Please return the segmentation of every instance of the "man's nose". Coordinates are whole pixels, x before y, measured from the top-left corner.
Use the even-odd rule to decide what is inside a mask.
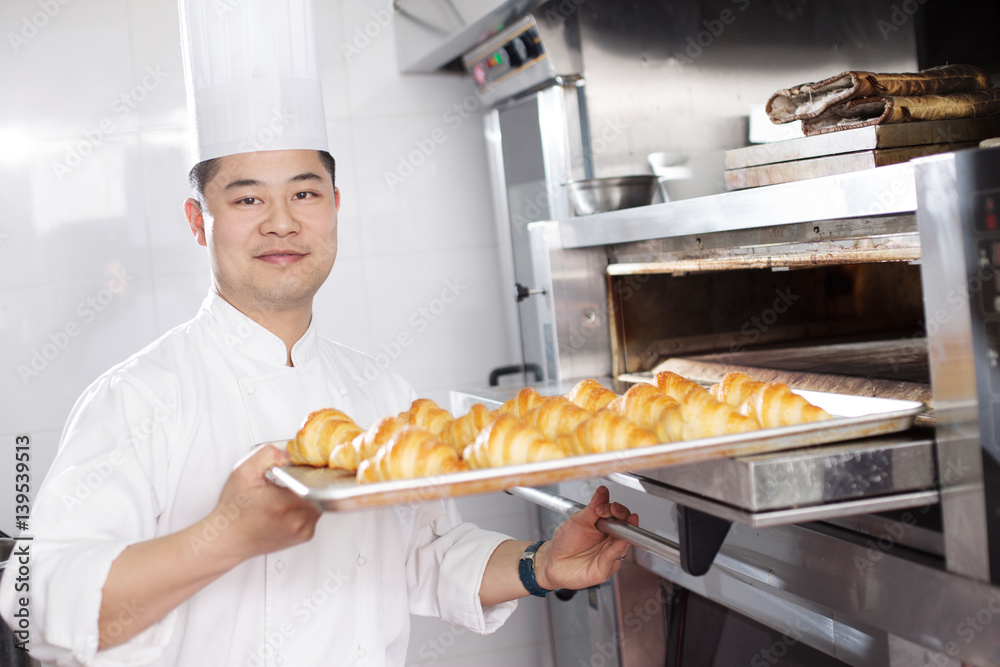
[[[295,217],[294,212],[287,202],[279,201],[271,204],[266,218],[261,227],[261,232],[265,234],[273,233],[282,237],[292,233],[297,233],[300,227],[299,223]]]

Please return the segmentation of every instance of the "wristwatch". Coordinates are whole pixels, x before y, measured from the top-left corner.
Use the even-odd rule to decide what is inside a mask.
[[[534,569],[534,558],[538,549],[544,542],[544,540],[535,542],[526,548],[520,558],[518,566],[519,574],[521,582],[525,588],[532,596],[543,597],[550,591],[539,586],[536,579]]]

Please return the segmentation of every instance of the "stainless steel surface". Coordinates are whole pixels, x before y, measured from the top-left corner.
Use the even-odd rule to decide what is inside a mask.
[[[940,561],[875,538],[860,536],[818,523],[756,530],[734,524],[711,570],[701,578],[688,575],[677,566],[640,551],[635,554],[639,564],[684,587],[752,617],[851,664],[883,667],[889,663],[888,635],[894,635],[972,665],[984,667],[1000,663],[1000,623],[995,622],[1000,609],[1000,589],[945,571]],[[585,501],[599,482],[609,485],[612,499],[621,502],[640,515],[640,524],[666,539],[678,539],[673,503],[646,495],[611,482],[592,480],[560,484],[559,493],[570,500]]]
[[[559,236],[559,225],[553,222],[535,222],[528,226],[530,252],[534,274],[542,279],[550,295],[535,305],[549,309],[543,312],[547,322],[552,322],[552,329],[540,332],[546,344],[546,376],[555,380],[608,376],[611,372],[608,302],[606,296],[606,284],[603,272],[607,260],[602,248],[563,249]]]
[[[746,144],[749,104],[763,104],[775,90],[815,79],[817,72],[833,73],[854,68],[870,71],[912,71],[916,65],[913,27],[909,22],[888,36],[878,29],[878,21],[892,14],[892,0],[858,3],[847,0],[764,3],[748,1],[675,0],[668,3],[622,0],[574,4],[572,10],[580,15],[584,73],[595,141],[607,127],[611,138],[600,152],[595,145],[595,175],[599,177],[642,173],[648,153],[670,151],[688,155],[694,178],[672,183],[672,191],[679,199],[722,191],[723,150]]]
[[[726,169],[733,169],[882,148],[894,148],[930,144],[950,144],[975,140],[1000,133],[1000,117],[979,118],[882,125],[865,127],[784,141],[746,147],[726,151]]]
[[[624,540],[630,544],[674,564],[680,565],[679,545],[675,542],[664,538],[643,528],[637,527],[612,517],[598,520],[595,527],[613,537]],[[584,509],[585,505],[562,497],[541,489],[516,487],[508,490],[511,494],[550,510],[567,516]]]
[[[343,511],[499,491],[518,486],[536,486],[624,471],[650,469],[771,451],[778,451],[907,430],[924,405],[916,402],[808,392],[801,392],[809,401],[836,416],[833,420],[625,450],[569,457],[564,459],[439,475],[423,478],[360,484],[347,471],[301,466],[289,466],[271,469],[268,474],[271,479],[328,511]]]
[[[394,18],[399,67],[401,72],[434,72],[460,56],[540,4],[541,0],[395,0],[389,5],[379,5],[372,18],[378,25],[385,26]]]
[[[749,190],[733,192],[560,221],[563,244],[568,249],[685,236],[697,237],[713,233],[760,229],[797,223],[913,213],[917,208],[913,164],[903,163],[865,172],[845,174]]]
[[[663,484],[640,475],[628,473],[614,473],[604,476],[609,480],[619,484],[731,522],[757,529],[796,524],[855,515],[925,506],[938,503],[939,493],[935,490],[897,493],[885,496],[871,496],[847,501],[832,501],[824,504],[775,510],[749,511]]]
[[[575,215],[579,216],[649,205],[652,201],[657,185],[657,178],[652,175],[631,175],[627,176],[585,179],[566,183]]]
[[[858,498],[936,488],[935,450],[932,437],[918,437],[912,431],[903,435],[864,439],[847,443],[773,454],[765,454],[659,470],[646,470],[643,477],[751,512],[815,505]]]
[[[922,278],[928,327],[935,326],[928,338],[932,382],[937,420],[938,463],[941,488],[946,561],[949,571],[989,581],[989,552],[980,437],[976,371],[973,355],[973,335],[968,303],[978,295],[968,293],[967,273],[969,269],[964,261],[961,220],[954,155],[942,155],[917,162],[916,179],[920,192],[917,219],[923,244]]]
[[[911,548],[917,551],[940,558],[944,557],[943,535],[936,525],[923,526],[915,523],[911,520],[916,513],[910,513],[906,522],[898,520],[887,514],[877,515],[858,515],[842,517],[825,517],[824,522],[856,533],[860,533],[878,540]]]

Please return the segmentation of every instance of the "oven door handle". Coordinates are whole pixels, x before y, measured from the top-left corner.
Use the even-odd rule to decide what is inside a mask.
[[[616,518],[602,518],[597,521],[596,526],[599,530],[610,536],[621,539],[638,548],[651,553],[675,565],[681,565],[680,544],[640,527],[634,526]],[[560,514],[569,516],[586,507],[585,505],[541,489],[524,487],[513,487],[506,492]]]

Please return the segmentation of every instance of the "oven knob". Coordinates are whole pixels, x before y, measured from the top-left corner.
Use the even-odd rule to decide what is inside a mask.
[[[485,85],[486,79],[486,74],[485,69],[482,63],[479,63],[474,66],[472,71],[473,77],[477,84],[481,86]]]

